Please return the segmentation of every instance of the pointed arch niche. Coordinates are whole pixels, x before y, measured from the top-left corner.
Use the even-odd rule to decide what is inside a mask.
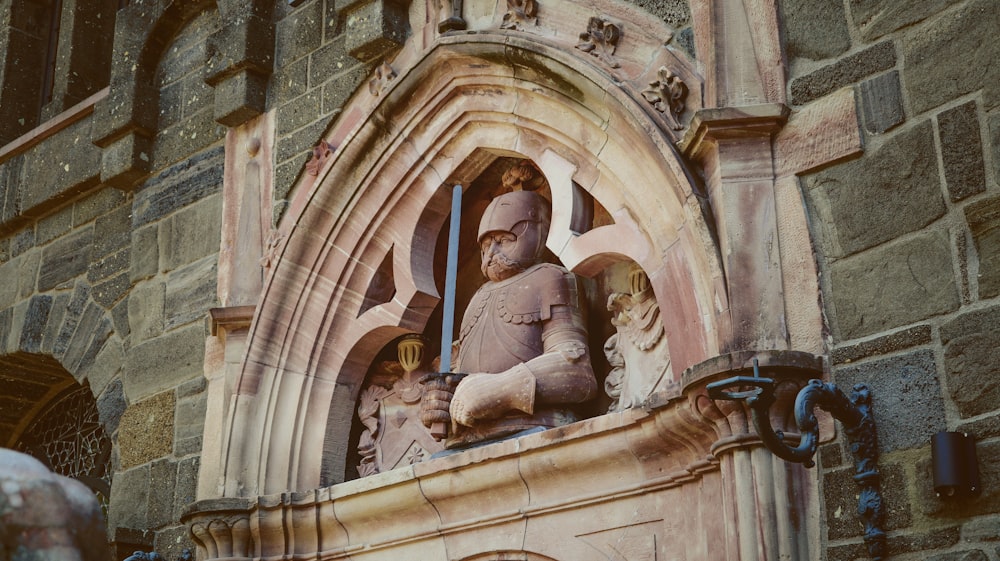
[[[585,57],[507,35],[482,33],[470,36],[444,37],[395,81],[366,119],[346,111],[339,124],[357,123],[319,172],[310,188],[301,187],[287,217],[290,226],[249,335],[248,350],[228,422],[223,495],[242,496],[313,488],[342,478],[349,428],[364,375],[381,348],[403,333],[423,331],[440,298],[434,275],[435,243],[450,211],[450,185],[468,185],[499,157],[532,160],[550,182],[554,222],[546,245],[563,265],[583,277],[594,277],[611,263],[633,261],[645,270],[659,302],[675,373],[718,354],[717,317],[726,304],[717,249],[692,184],[668,133],[656,124],[649,107],[636,92],[628,92]],[[581,232],[574,219],[587,196],[606,210],[613,223]],[[389,279],[394,287],[375,290],[371,289]]]

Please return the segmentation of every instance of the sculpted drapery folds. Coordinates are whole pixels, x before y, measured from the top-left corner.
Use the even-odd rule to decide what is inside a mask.
[[[597,390],[586,342],[586,332],[581,316],[575,277],[563,267],[541,261],[550,220],[549,203],[540,195],[527,191],[517,191],[496,197],[488,206],[480,224],[478,236],[482,258],[481,269],[488,280],[474,295],[465,313],[455,348],[454,371],[468,374],[458,383],[453,395],[443,394],[430,403],[441,409],[449,401],[451,428],[446,447],[456,448],[540,427],[548,428],[576,421],[569,406],[592,398]]]

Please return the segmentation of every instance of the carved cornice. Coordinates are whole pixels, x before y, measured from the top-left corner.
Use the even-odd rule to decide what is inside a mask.
[[[719,470],[719,455],[733,448],[760,444],[742,406],[715,405],[706,395],[706,384],[745,371],[754,357],[791,389],[781,393],[773,409],[776,419],[787,418],[792,406],[786,395],[794,395],[802,378],[822,375],[822,358],[806,353],[771,351],[736,353],[702,363],[684,372],[683,386],[655,395],[643,407],[600,416],[575,424],[496,443],[307,493],[283,493],[251,499],[224,499],[201,501],[190,506],[183,517],[202,550],[201,559],[228,557],[278,560],[292,556],[342,558],[362,546],[369,551],[500,526],[519,520],[577,510],[620,500],[630,500],[693,483]],[[552,478],[553,466],[559,466],[558,478]]]

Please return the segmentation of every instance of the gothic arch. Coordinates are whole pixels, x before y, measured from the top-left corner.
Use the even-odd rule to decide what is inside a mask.
[[[673,145],[674,139],[637,92],[618,83],[607,70],[586,54],[555,49],[541,41],[498,33],[442,37],[382,92],[367,119],[361,114],[365,104],[356,100],[339,119],[347,137],[309,186],[301,186],[289,212],[289,230],[253,323],[223,452],[225,495],[248,495],[318,487],[327,426],[343,426],[343,437],[333,435],[331,447],[343,460],[347,429],[365,370],[379,348],[401,332],[420,331],[438,300],[432,272],[433,250],[423,240],[435,238],[449,211],[449,183],[467,183],[498,155],[515,155],[535,161],[552,183],[554,227],[547,244],[566,266],[586,276],[607,261],[627,257],[644,267],[660,300],[677,371],[718,353],[717,316],[726,305],[717,250],[690,177]],[[574,181],[614,216],[612,231],[577,235],[569,230]],[[391,247],[395,290],[392,300],[358,314],[368,284]]]

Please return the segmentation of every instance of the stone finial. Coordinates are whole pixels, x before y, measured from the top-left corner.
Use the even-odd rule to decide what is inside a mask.
[[[599,17],[590,17],[586,31],[579,35],[581,42],[576,45],[577,49],[591,54],[613,68],[617,68],[621,65],[613,56],[622,34],[621,28],[617,25]]]
[[[650,82],[648,87],[642,92],[642,96],[660,112],[664,114],[673,130],[681,130],[685,127],[680,120],[686,106],[686,99],[689,91],[687,85],[667,67],[663,66],[658,71],[658,79]]]
[[[503,17],[503,22],[500,27],[503,29],[519,29],[522,24],[535,24],[538,7],[537,3],[533,0],[507,0],[507,4],[508,10]]]
[[[312,176],[318,176],[320,170],[336,149],[336,147],[322,139],[313,149],[311,159],[306,165],[307,173]]]
[[[504,188],[509,191],[534,191],[538,190],[544,186],[546,182],[544,177],[529,160],[524,160],[519,163],[514,165],[503,174],[501,181]]]
[[[368,84],[369,92],[374,96],[379,96],[387,90],[391,82],[395,79],[397,75],[393,68],[388,63],[383,61],[376,69],[373,77]]]

